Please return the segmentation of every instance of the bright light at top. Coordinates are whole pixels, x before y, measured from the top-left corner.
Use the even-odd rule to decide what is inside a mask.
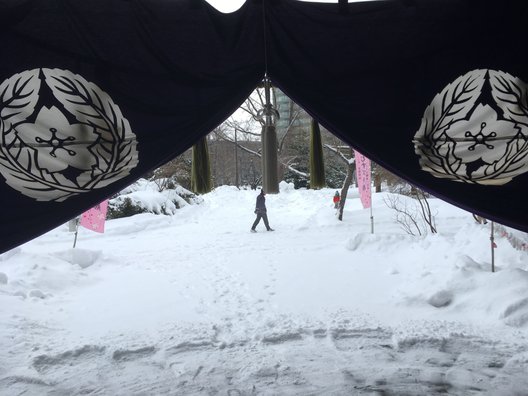
[[[206,1],[218,10],[224,13],[228,13],[233,12],[239,9],[245,2],[245,0],[206,0]]]
[[[233,12],[237,10],[244,4],[246,0],[205,0],[214,7],[221,12],[225,13],[229,13]],[[298,0],[301,1],[313,2],[330,3],[338,3],[338,0]],[[364,1],[366,0],[349,0],[349,2]],[[366,1],[372,1],[368,0]]]

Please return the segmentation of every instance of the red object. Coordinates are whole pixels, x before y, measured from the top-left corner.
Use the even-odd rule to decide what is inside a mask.
[[[340,197],[336,195],[334,195],[333,199],[333,203],[338,203],[340,201]]]
[[[497,248],[497,244],[494,242],[492,242],[492,246],[493,248]]]

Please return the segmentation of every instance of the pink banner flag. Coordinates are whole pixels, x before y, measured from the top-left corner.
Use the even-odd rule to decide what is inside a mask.
[[[371,166],[370,159],[364,156],[360,153],[354,150],[355,161],[356,165],[356,170],[357,180],[360,198],[363,206],[366,209],[371,207]]]
[[[82,214],[79,224],[86,228],[99,233],[104,233],[104,227],[108,206],[108,200],[106,200],[92,208]]]

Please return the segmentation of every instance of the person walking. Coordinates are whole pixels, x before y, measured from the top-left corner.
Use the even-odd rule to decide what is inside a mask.
[[[333,198],[334,208],[337,209],[339,208],[340,200],[340,195],[338,191],[336,191],[334,196]]]
[[[275,231],[269,225],[267,214],[267,211],[265,203],[265,193],[263,188],[260,193],[257,197],[256,202],[255,212],[254,212],[257,216],[251,228],[251,232],[257,232],[256,227],[259,223],[262,218],[263,220],[267,231]]]

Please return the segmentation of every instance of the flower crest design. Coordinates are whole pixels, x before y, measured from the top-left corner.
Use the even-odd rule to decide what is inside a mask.
[[[50,173],[63,171],[69,166],[73,167],[80,170],[90,170],[96,163],[96,157],[91,153],[90,148],[96,141],[96,136],[93,131],[93,128],[80,124],[70,124],[62,112],[55,107],[48,108],[43,107],[38,114],[34,123],[28,123],[19,125],[16,130],[21,140],[27,143],[34,143],[33,147],[37,147],[36,160],[39,167],[46,170]]]
[[[512,122],[498,119],[498,114],[493,108],[487,105],[479,104],[475,109],[468,120],[461,120],[450,125],[445,132],[448,138],[456,143],[452,154],[466,163],[472,163],[476,161],[480,161],[484,164],[489,165],[497,161],[506,154],[507,146],[507,142],[516,137],[520,133],[520,128]]]
[[[467,73],[445,87],[425,110],[420,127],[413,139],[415,151],[419,155],[421,168],[436,177],[461,182],[489,185],[502,185],[509,182],[515,177],[528,171],[528,104],[526,100],[528,89],[524,82],[504,72],[484,69],[478,69]]]
[[[27,196],[40,201],[63,201],[73,196],[104,187],[128,175],[138,163],[137,141],[128,121],[123,115],[120,109],[107,94],[96,85],[67,70],[42,68],[24,71],[5,80],[0,85],[0,172],[9,186]],[[42,90],[49,92],[41,96]]]

